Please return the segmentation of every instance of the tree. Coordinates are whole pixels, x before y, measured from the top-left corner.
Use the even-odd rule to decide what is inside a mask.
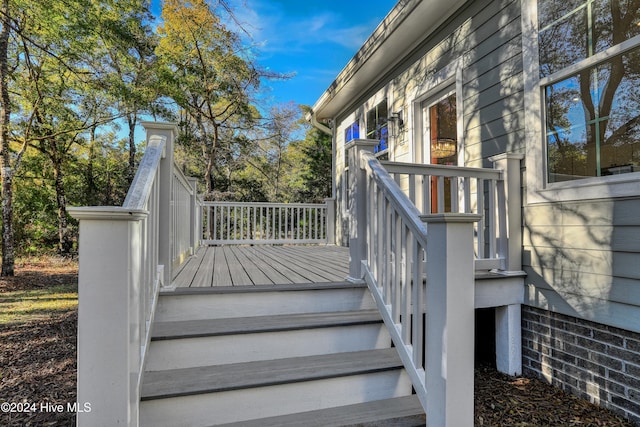
[[[9,0],[2,0],[2,7],[0,19],[1,28],[0,33],[0,159],[2,202],[2,263],[1,276],[14,276],[14,235],[12,222],[13,218],[13,206],[12,183],[15,170],[11,160],[12,152],[10,145],[11,103],[9,92],[9,80],[11,71],[9,65],[9,45],[11,22],[11,14]],[[19,163],[20,158],[24,152],[24,146],[15,157],[15,164]]]
[[[201,147],[205,163],[204,179],[207,193],[211,193],[213,189],[216,158],[222,139],[229,141],[235,138],[240,130],[248,130],[256,120],[257,112],[251,101],[259,87],[261,78],[286,78],[284,76],[260,70],[248,54],[237,34],[227,29],[213,7],[204,0],[185,2],[178,0],[166,0],[163,4],[162,17],[163,23],[158,30],[160,41],[156,52],[163,67],[161,82],[167,95],[175,101],[185,119],[181,121],[183,133]],[[225,2],[219,2],[226,11],[230,10]]]
[[[102,89],[110,101],[110,105],[125,119],[128,129],[128,149],[129,153],[127,174],[129,183],[133,180],[136,163],[135,127],[138,123],[138,117],[143,113],[159,113],[163,116],[169,116],[168,112],[158,103],[159,91],[157,79],[158,67],[155,51],[158,40],[149,24],[153,19],[149,10],[149,0],[129,0],[125,2],[118,0],[104,0],[99,6],[99,14],[107,31],[101,31],[96,34],[96,45],[99,53],[91,65],[101,77],[99,81]]]
[[[58,214],[59,252],[65,254],[69,252],[72,244],[67,216],[64,172],[66,163],[72,160],[75,153],[73,147],[86,141],[86,136],[95,132],[99,125],[112,122],[118,113],[105,102],[110,85],[105,86],[111,71],[95,58],[104,58],[105,45],[98,42],[108,40],[111,46],[131,46],[135,31],[128,27],[135,19],[118,19],[119,15],[138,16],[144,12],[145,1],[132,0],[127,2],[108,0],[92,2],[80,0],[8,0],[3,3],[2,18],[2,37],[7,43],[0,42],[0,63],[3,98],[3,118],[1,147],[3,162],[2,188],[3,210],[3,274],[12,276],[14,259],[13,212],[13,178],[28,146],[35,149],[48,159],[53,169]]]

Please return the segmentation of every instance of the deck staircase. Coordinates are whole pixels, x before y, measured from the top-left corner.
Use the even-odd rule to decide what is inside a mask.
[[[152,339],[143,377],[140,421],[142,426],[206,426],[221,425],[256,426],[339,426],[351,425],[374,426],[413,426],[425,424],[425,415],[418,399],[412,392],[411,384],[366,285],[343,283],[206,288],[187,288],[161,294],[152,333]]]

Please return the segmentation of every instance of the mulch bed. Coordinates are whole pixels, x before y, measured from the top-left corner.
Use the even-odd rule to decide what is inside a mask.
[[[0,402],[26,403],[36,403],[38,411],[19,413],[0,413],[0,426],[6,427],[29,426],[75,426],[75,414],[66,410],[66,404],[76,402],[76,349],[77,313],[75,309],[42,321],[0,326]],[[475,384],[475,426],[626,426],[633,427],[633,424],[606,410],[567,394],[556,388],[534,379],[516,378],[500,374],[488,367],[480,367],[476,369]],[[61,261],[52,265],[33,262],[18,265],[16,278],[0,278],[0,292],[38,288],[77,281],[77,266],[73,263],[66,263]],[[61,412],[41,412],[40,404],[63,404],[65,410]]]

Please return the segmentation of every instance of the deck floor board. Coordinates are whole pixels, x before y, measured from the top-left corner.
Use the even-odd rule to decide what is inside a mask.
[[[201,261],[198,265],[198,269],[194,278],[190,286],[195,287],[206,287],[211,286],[212,280],[213,268],[202,268],[203,266],[212,265],[214,258],[214,250],[208,251],[201,250],[197,254]]]
[[[273,285],[301,283],[319,283],[344,281],[348,273],[348,248],[322,245],[314,246],[260,246],[225,245],[201,247],[195,255],[189,258],[172,281],[178,287],[199,287]]]

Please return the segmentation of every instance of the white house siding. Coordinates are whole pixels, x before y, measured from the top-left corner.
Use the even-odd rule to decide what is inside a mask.
[[[640,199],[604,199],[530,205],[525,209],[523,242],[524,248],[523,263],[528,274],[527,281],[526,302],[530,305],[572,316],[578,317],[640,333],[640,214]]]

